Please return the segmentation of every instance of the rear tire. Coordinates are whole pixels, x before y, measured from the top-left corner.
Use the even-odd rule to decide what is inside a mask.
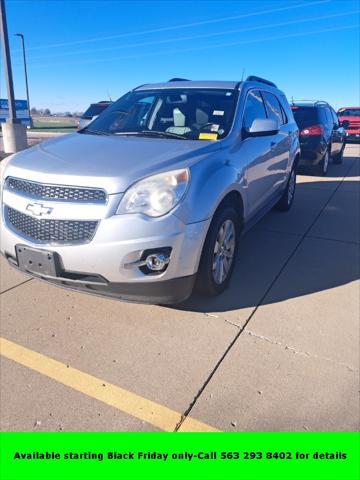
[[[334,156],[333,161],[334,164],[341,164],[343,160],[343,155],[345,147],[345,143],[344,143],[341,148],[340,152]]]
[[[276,208],[281,211],[287,211],[291,208],[294,198],[296,187],[296,166],[294,165],[292,169],[284,192],[281,198],[276,205]]]
[[[216,212],[211,223],[204,245],[198,270],[195,289],[201,294],[208,296],[214,296],[220,294],[227,288],[231,278],[236,261],[240,234],[240,225],[241,220],[238,213],[234,207],[226,205]]]
[[[327,174],[328,168],[330,161],[330,154],[329,149],[327,149],[322,159],[318,165],[316,170],[318,171],[316,173],[321,176],[326,176]]]

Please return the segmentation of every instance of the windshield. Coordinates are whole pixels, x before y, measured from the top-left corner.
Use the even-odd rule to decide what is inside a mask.
[[[339,112],[338,110],[337,115],[342,117],[345,116],[360,116],[360,108],[352,108],[350,109],[339,109]]]
[[[215,140],[223,138],[229,133],[233,120],[238,92],[234,90],[206,89],[164,89],[136,91],[129,92],[113,104],[100,116],[92,122],[90,126],[79,132],[109,135],[135,135],[162,138],[169,138],[199,140]]]

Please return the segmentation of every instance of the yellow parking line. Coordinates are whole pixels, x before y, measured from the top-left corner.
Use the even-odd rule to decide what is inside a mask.
[[[44,355],[31,350],[8,340],[4,338],[0,337],[0,351],[1,355],[28,368],[44,375],[58,382],[126,413],[165,431],[173,431],[175,427],[181,418],[181,414],[164,406],[115,385],[71,367]],[[187,418],[186,425],[186,431],[217,431],[216,429],[206,424],[191,418]]]

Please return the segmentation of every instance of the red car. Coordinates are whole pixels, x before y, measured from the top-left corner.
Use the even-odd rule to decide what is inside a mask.
[[[337,115],[341,124],[344,126],[346,133],[346,137],[347,141],[355,140],[360,141],[360,107],[343,107],[338,110]]]

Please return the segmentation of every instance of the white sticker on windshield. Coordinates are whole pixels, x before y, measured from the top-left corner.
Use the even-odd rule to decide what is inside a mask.
[[[210,130],[212,132],[217,132],[219,129],[219,125],[217,124],[212,124]]]
[[[222,116],[224,115],[224,111],[216,110],[214,110],[213,113],[214,117],[215,115]]]

